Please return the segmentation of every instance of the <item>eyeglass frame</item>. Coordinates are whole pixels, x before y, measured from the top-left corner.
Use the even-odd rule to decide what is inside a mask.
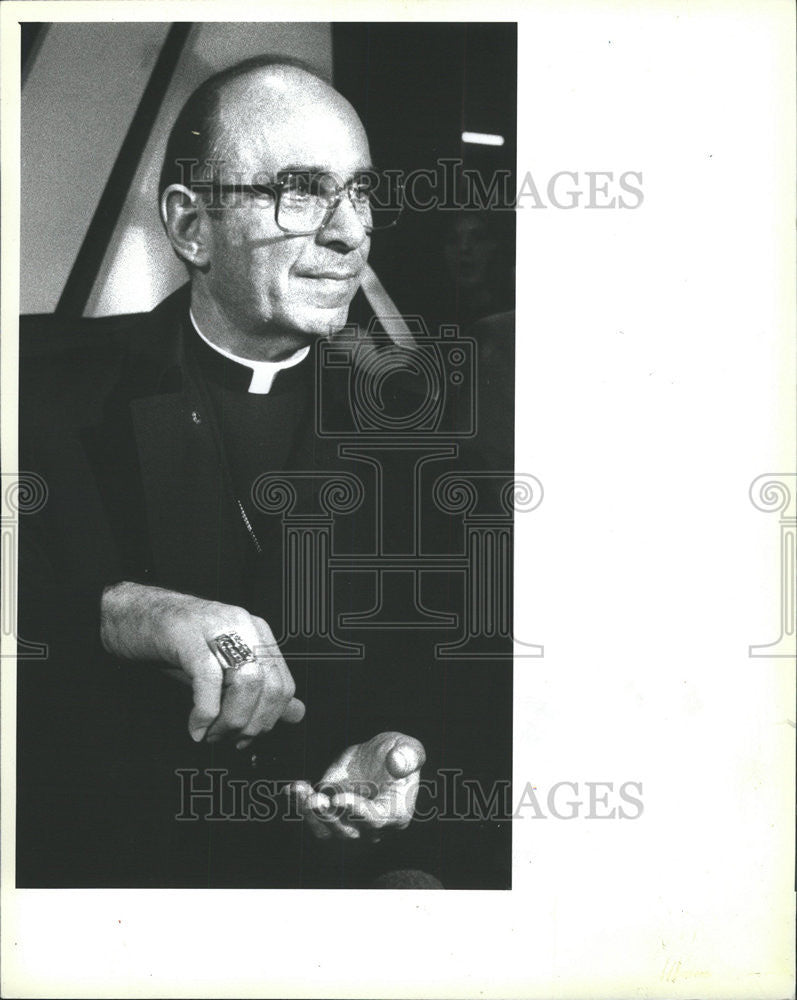
[[[274,197],[274,220],[279,229],[289,235],[299,236],[315,234],[324,230],[330,223],[343,198],[345,191],[356,214],[357,210],[352,199],[353,186],[365,176],[373,175],[374,171],[363,170],[344,184],[339,183],[335,174],[324,171],[308,171],[294,170],[285,172],[284,178],[264,183],[251,183],[223,184],[214,180],[193,182],[190,186],[192,190],[208,189],[221,195],[246,193],[260,196],[271,193]],[[322,221],[319,225],[309,230],[300,230],[288,229],[279,222],[278,216],[283,189],[287,186],[291,178],[308,175],[314,178],[326,176],[334,180],[336,189],[333,199],[328,205]],[[392,228],[396,225],[403,211],[403,197],[394,220],[385,225],[376,227],[367,225],[357,216],[367,234]],[[396,181],[400,195],[403,195],[403,186],[400,181]]]

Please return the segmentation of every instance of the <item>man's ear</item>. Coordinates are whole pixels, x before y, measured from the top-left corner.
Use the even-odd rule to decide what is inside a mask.
[[[160,203],[161,217],[169,239],[176,253],[187,263],[198,268],[206,266],[209,260],[207,241],[207,217],[198,195],[183,185],[173,183],[163,191]]]

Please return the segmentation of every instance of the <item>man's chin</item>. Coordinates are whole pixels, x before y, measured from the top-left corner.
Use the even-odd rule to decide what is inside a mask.
[[[308,310],[306,316],[302,317],[301,328],[305,334],[316,339],[329,339],[342,329],[346,324],[348,317],[349,303],[342,307]]]

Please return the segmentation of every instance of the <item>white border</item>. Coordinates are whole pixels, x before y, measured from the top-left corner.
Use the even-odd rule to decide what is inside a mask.
[[[646,816],[635,824],[518,821],[514,830],[514,890],[504,893],[342,893],[253,891],[15,891],[13,887],[14,671],[2,661],[3,996],[204,996],[787,997],[793,989],[793,712],[793,666],[746,659],[747,644],[772,638],[778,597],[774,525],[748,503],[745,491],[756,474],[794,470],[794,25],[791,4],[774,0],[677,3],[581,2],[518,4],[344,2],[335,1],[335,19],[520,20],[519,161],[543,176],[553,170],[644,169],[646,213],[520,213],[518,268],[518,469],[538,475],[547,489],[544,505],[518,526],[517,618],[546,649],[546,658],[516,667],[515,783],[643,779]],[[286,9],[273,3],[6,3],[2,5],[3,147],[3,469],[15,467],[15,320],[18,304],[18,20],[270,20]],[[328,19],[330,3],[305,2],[296,20]]]

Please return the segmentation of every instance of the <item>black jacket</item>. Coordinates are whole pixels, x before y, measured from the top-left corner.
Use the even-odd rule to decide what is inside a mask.
[[[187,289],[181,289],[149,314],[64,323],[52,317],[32,317],[22,325],[20,388],[20,469],[43,478],[47,499],[38,511],[21,516],[19,635],[23,640],[48,644],[47,660],[19,660],[18,886],[361,886],[387,868],[408,867],[432,871],[449,884],[500,886],[508,883],[508,825],[418,823],[377,847],[316,841],[300,823],[283,818],[278,782],[301,778],[314,781],[345,747],[389,728],[421,738],[429,755],[427,775],[444,766],[486,780],[509,775],[511,736],[511,677],[508,664],[442,665],[433,658],[435,632],[379,631],[370,637],[365,660],[312,661],[285,653],[308,713],[300,726],[281,725],[242,754],[226,747],[192,744],[186,729],[191,692],[164,676],[157,665],[111,661],[99,645],[99,604],[104,585],[128,578],[234,604],[248,602],[239,571],[251,542],[238,510],[211,417],[185,346],[188,334]],[[311,503],[325,472],[340,470],[362,475],[362,466],[341,457],[337,443],[319,433],[310,407],[285,469],[318,470],[319,481],[306,477],[301,486]],[[185,791],[212,787],[223,788],[222,818],[186,818],[208,812],[211,798],[185,801]],[[341,584],[351,609],[368,608],[368,574]],[[240,804],[228,782],[237,778],[262,805]],[[468,844],[480,844],[481,869],[468,875]],[[475,750],[475,733],[484,734],[487,751]],[[354,519],[344,534],[353,539],[361,534]],[[367,501],[357,516],[374,521]],[[278,547],[264,556],[278,563],[282,555]]]

